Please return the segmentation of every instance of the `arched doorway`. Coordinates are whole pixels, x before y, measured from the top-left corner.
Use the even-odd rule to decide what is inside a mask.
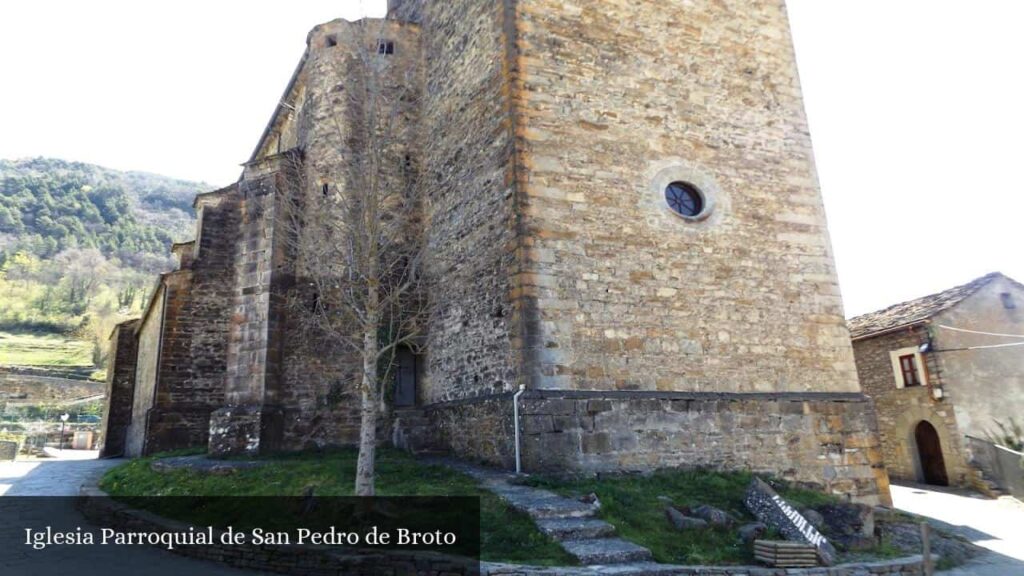
[[[947,486],[949,483],[938,433],[932,424],[923,420],[916,425],[914,432],[914,437],[917,448],[921,474],[920,480],[927,484]]]

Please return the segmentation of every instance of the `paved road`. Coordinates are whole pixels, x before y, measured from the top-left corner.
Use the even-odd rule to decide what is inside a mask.
[[[83,459],[71,454],[68,458],[49,460],[30,460],[0,463],[0,495],[9,496],[77,496],[80,485],[87,481],[95,481],[108,469],[124,461],[111,460]]]
[[[35,498],[41,496],[75,496],[82,483],[96,480],[109,468],[123,462],[114,460],[72,459],[77,454],[68,454],[65,458],[50,460],[5,462],[0,463],[0,522],[0,573],[4,576],[52,576],[56,574],[73,574],[77,576],[115,576],[144,574],[148,576],[179,576],[186,574],[221,576],[252,576],[258,572],[237,570],[218,564],[185,558],[151,546],[92,546],[87,554],[71,546],[52,546],[38,552],[25,544],[25,527],[52,526],[55,531],[72,532],[79,526],[88,526],[88,522],[76,511],[68,500]]]
[[[937,525],[953,532],[990,551],[958,569],[942,572],[943,576],[1001,576],[1024,575],[1024,503],[1008,497],[992,500],[968,492],[915,485],[892,485],[892,492],[895,508],[930,518]]]

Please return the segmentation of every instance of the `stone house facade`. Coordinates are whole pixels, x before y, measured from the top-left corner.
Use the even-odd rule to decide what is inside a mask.
[[[290,250],[280,219],[282,199],[294,186],[346,188],[346,161],[360,139],[344,132],[352,100],[338,95],[358,87],[347,46],[366,45],[386,62],[387,83],[417,96],[397,103],[403,125],[391,144],[429,201],[421,222],[433,286],[423,354],[409,360],[411,407],[395,410],[394,439],[429,436],[427,444],[470,458],[510,468],[516,453],[513,405],[519,405],[521,462],[526,471],[598,472],[677,466],[750,469],[825,488],[869,503],[889,500],[872,405],[860,389],[842,308],[783,0],[670,3],[638,0],[391,0],[387,17],[366,37],[367,22],[330,21],[310,31],[307,50],[237,184],[200,197],[197,241],[179,248],[180,269],[167,275],[139,328],[129,455],[208,441],[214,452],[254,452],[356,441],[358,405],[342,383],[359,363],[344,354],[324,351],[291,316],[285,303],[302,289],[305,260]]]
[[[968,485],[977,481],[966,435],[984,439],[998,421],[1005,424],[1024,413],[1024,351],[1012,343],[1024,341],[1024,285],[995,272],[964,285],[853,318],[849,322],[859,378],[865,393],[875,401],[885,465],[893,478],[942,485]]]

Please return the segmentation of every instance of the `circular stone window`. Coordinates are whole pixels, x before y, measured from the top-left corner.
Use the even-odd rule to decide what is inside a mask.
[[[669,183],[664,192],[666,202],[673,212],[685,219],[700,219],[707,215],[708,209],[704,194],[696,187],[689,183],[679,181]]]

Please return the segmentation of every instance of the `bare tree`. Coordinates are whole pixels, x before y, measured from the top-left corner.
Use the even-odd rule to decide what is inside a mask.
[[[360,402],[359,452],[355,485],[356,495],[373,495],[377,432],[396,349],[405,345],[415,350],[422,340],[426,314],[421,216],[425,199],[416,194],[418,170],[411,151],[414,142],[418,84],[413,68],[394,57],[393,22],[365,20],[350,25],[353,34],[338,39],[334,54],[314,64],[334,68],[318,74],[324,85],[309,87],[305,102],[298,106],[300,150],[290,156],[292,191],[286,195],[282,219],[295,260],[297,287],[289,301],[293,315],[305,323],[306,332],[326,346],[347,351],[360,360],[351,380]]]
[[[55,256],[54,261],[57,267],[63,270],[63,281],[68,291],[68,301],[72,303],[82,302],[88,304],[99,289],[105,276],[111,272],[109,263],[99,250],[92,248],[67,248]]]

